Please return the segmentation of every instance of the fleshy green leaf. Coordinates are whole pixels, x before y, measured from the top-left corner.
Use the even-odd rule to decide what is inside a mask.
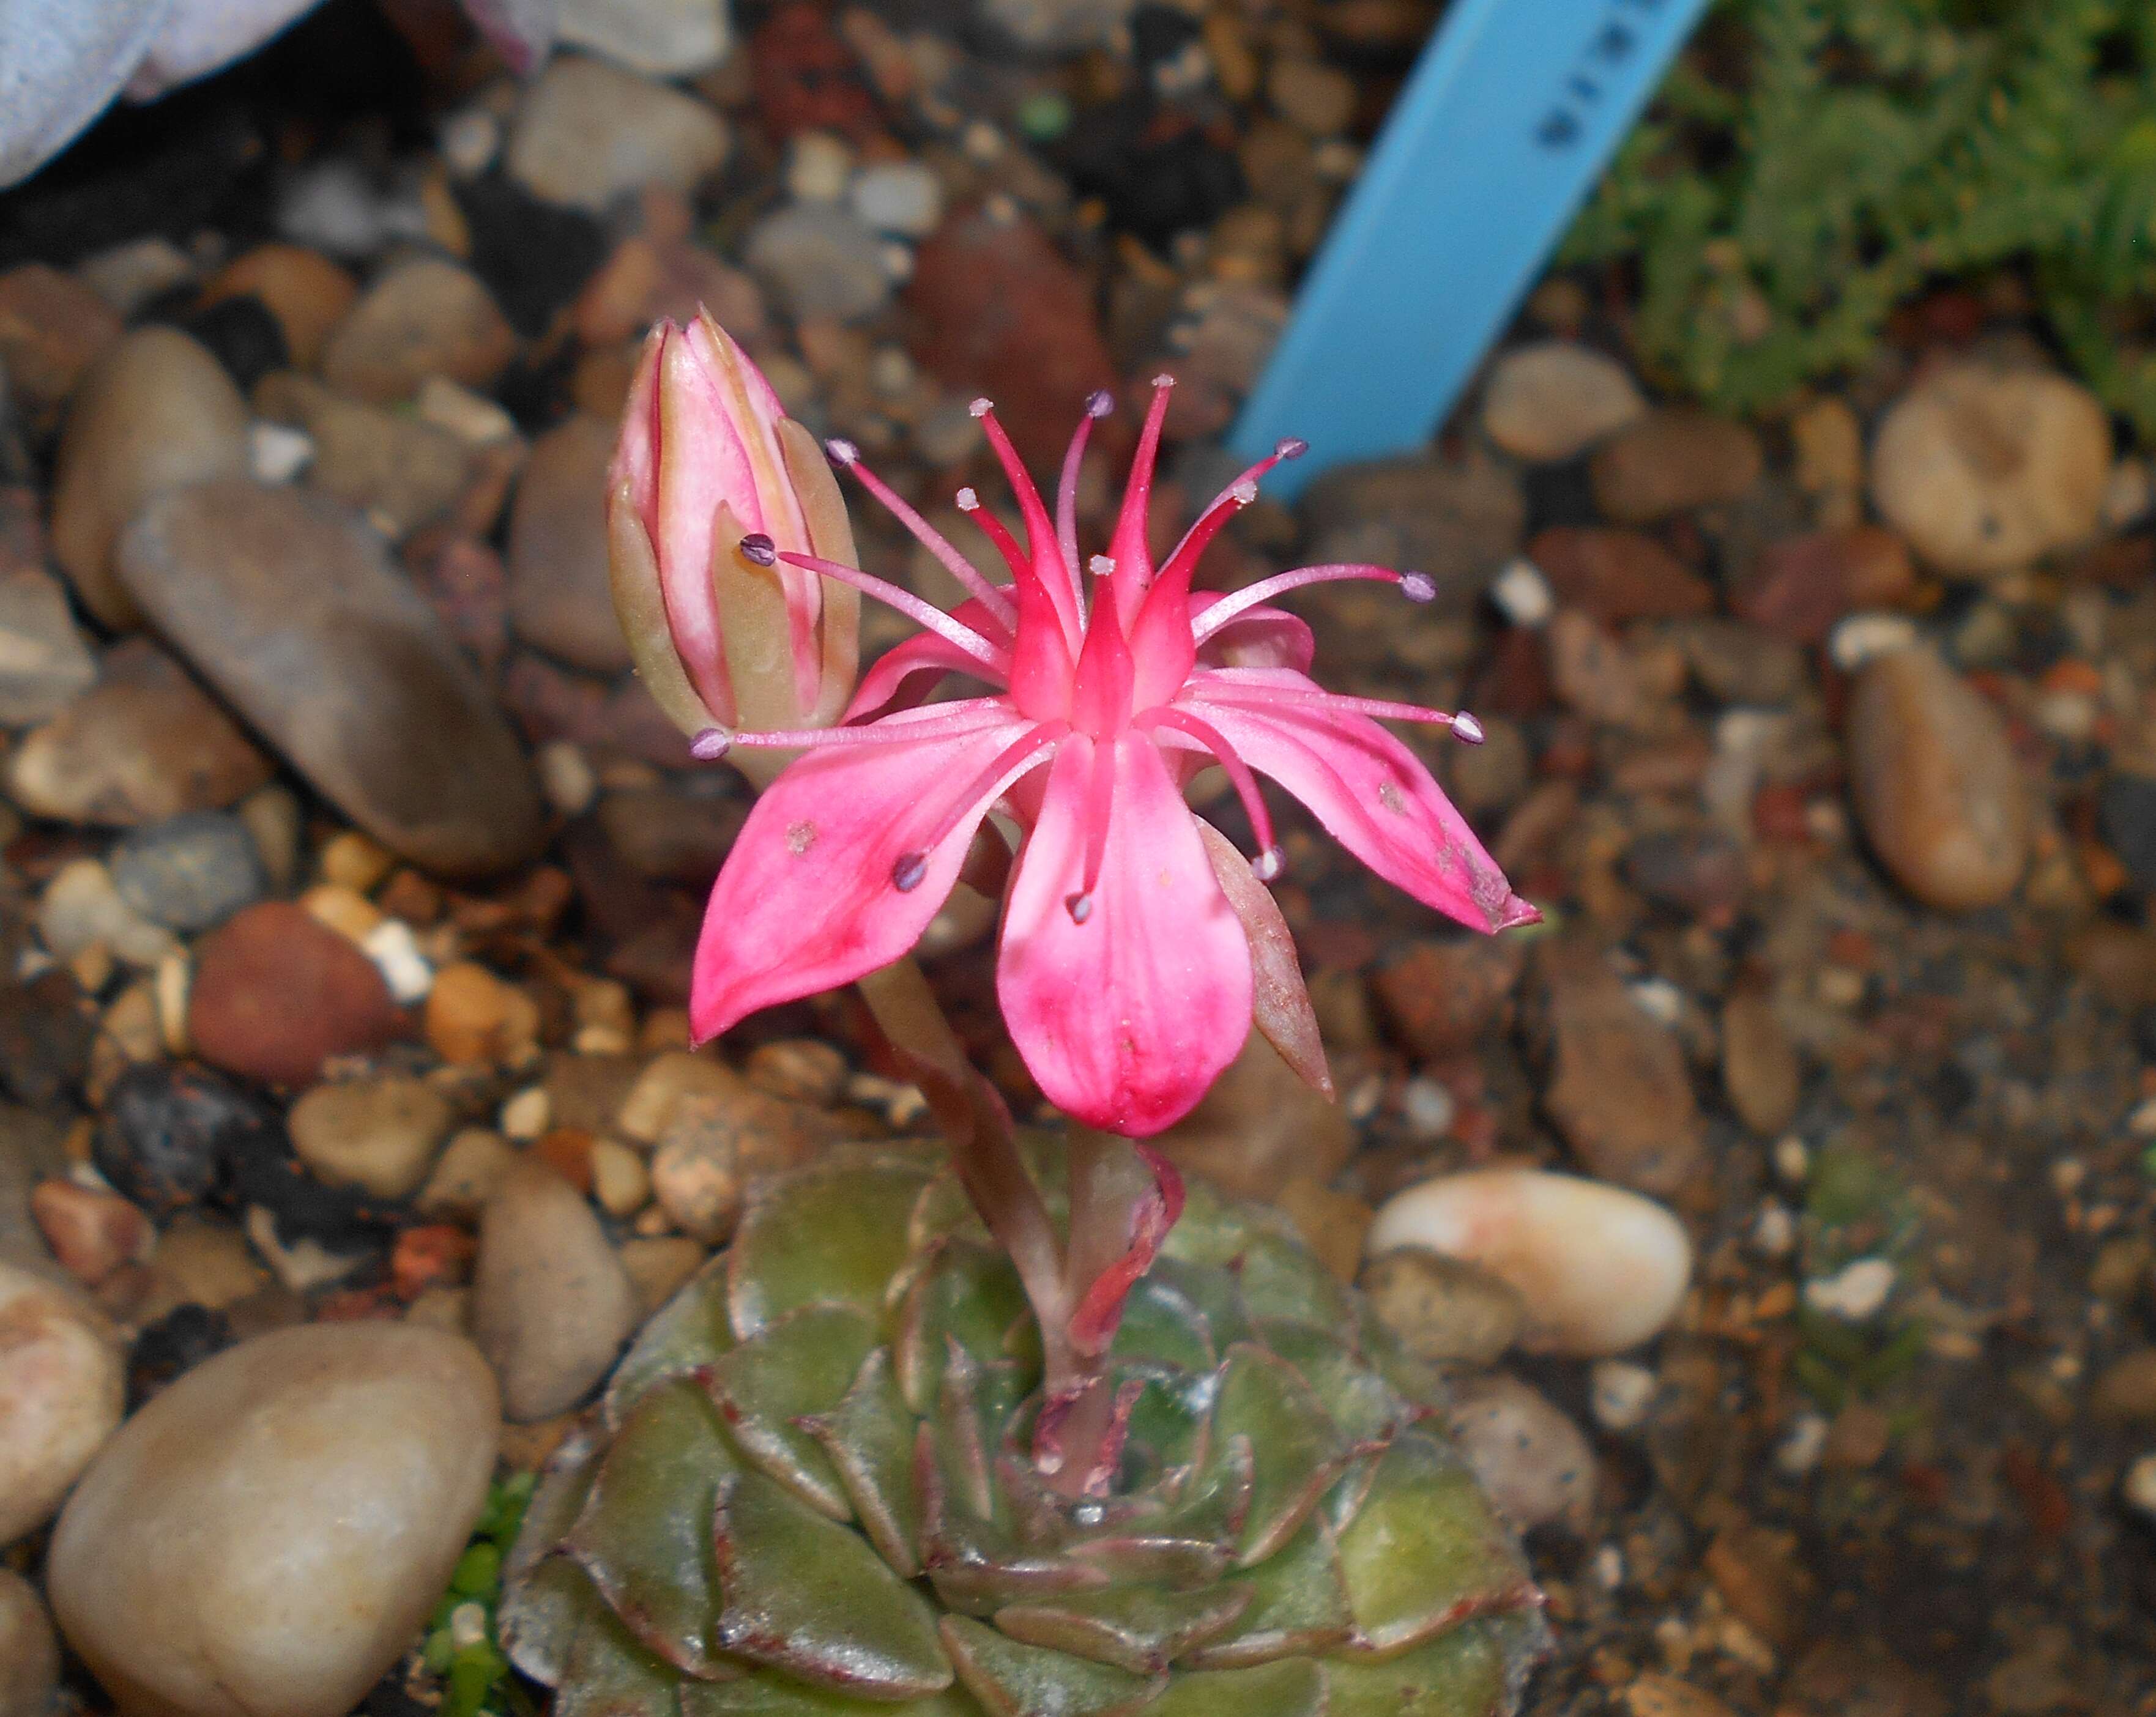
[[[1330,1417],[1350,1441],[1360,1443],[1382,1441],[1405,1427],[1416,1417],[1416,1408],[1328,1330],[1299,1322],[1269,1320],[1260,1326],[1260,1338],[1270,1350],[1292,1366],[1324,1404]]]
[[[721,1484],[713,1535],[722,1598],[715,1632],[726,1651],[821,1686],[895,1700],[937,1693],[951,1684],[951,1667],[938,1641],[933,1611],[923,1597],[891,1569],[861,1535],[819,1513],[757,1472],[742,1472]]]
[[[689,1674],[713,1679],[733,1673],[711,1629],[716,1596],[710,1524],[719,1483],[740,1465],[701,1382],[687,1377],[660,1385],[647,1392],[629,1417],[606,1455],[586,1503],[567,1540],[567,1551],[642,1644]]]
[[[1265,1559],[1296,1531],[1312,1512],[1349,1452],[1348,1444],[1309,1386],[1289,1366],[1261,1348],[1244,1343],[1231,1349],[1222,1369],[1215,1416],[1216,1435],[1246,1438],[1254,1460],[1251,1503],[1240,1539],[1240,1560],[1245,1566]]]
[[[756,1670],[739,1680],[723,1684],[685,1682],[681,1687],[680,1717],[982,1717],[980,1706],[962,1689],[955,1686],[936,1694],[901,1702],[875,1700],[815,1687],[773,1671]]]
[[[1378,1459],[1368,1493],[1354,1517],[1339,1534],[1340,1564],[1357,1626],[1356,1649],[1382,1656],[1397,1653],[1481,1614],[1523,1608],[1537,1602],[1536,1591],[1468,1468],[1430,1437],[1410,1432],[1399,1437]]]
[[[791,1311],[819,1302],[848,1304],[880,1320],[887,1288],[908,1258],[907,1228],[897,1214],[911,1208],[927,1176],[914,1165],[872,1158],[864,1161],[831,1161],[767,1189],[752,1201],[728,1253],[729,1302],[733,1328],[744,1340]]]
[[[1122,1320],[1110,1351],[1115,1358],[1127,1360],[1151,1359],[1188,1372],[1210,1372],[1219,1361],[1204,1315],[1188,1294],[1169,1279],[1158,1263],[1136,1284],[1124,1304]]]
[[[925,1412],[935,1401],[953,1340],[981,1366],[1004,1360],[1006,1334],[1028,1309],[1023,1287],[1009,1259],[998,1251],[967,1241],[952,1239],[937,1243],[922,1269],[911,1280],[899,1320],[896,1352],[899,1378],[906,1400],[916,1412]]]
[[[1327,1708],[1325,1673],[1317,1663],[1304,1658],[1246,1668],[1175,1673],[1161,1699],[1147,1709],[1146,1717],[1332,1717]]]
[[[1266,1234],[1254,1237],[1242,1254],[1239,1280],[1247,1314],[1255,1323],[1282,1319],[1307,1324],[1331,1331],[1343,1345],[1353,1343],[1358,1325],[1354,1295],[1297,1241],[1286,1236]]]
[[[647,1321],[613,1375],[604,1397],[605,1422],[616,1430],[638,1399],[657,1382],[708,1366],[736,1346],[726,1304],[726,1268],[723,1256],[710,1260]]]
[[[1327,1690],[1327,1717],[1494,1717],[1512,1709],[1518,1686],[1539,1650],[1546,1630],[1538,1615],[1473,1621],[1404,1654],[1373,1663],[1334,1658],[1324,1662]]]
[[[1164,1678],[1147,1676],[1009,1638],[993,1629],[963,1616],[947,1616],[941,1625],[944,1641],[963,1684],[994,1717],[1124,1717],[1148,1705],[1162,1691]]]
[[[922,1508],[914,1473],[916,1420],[907,1410],[896,1385],[890,1350],[881,1346],[871,1352],[838,1408],[807,1422],[803,1427],[817,1438],[839,1474],[858,1518],[884,1559],[906,1578],[918,1574]]]
[[[1317,1513],[1279,1550],[1242,1575],[1237,1582],[1249,1590],[1253,1599],[1232,1630],[1194,1654],[1192,1662],[1204,1668],[1229,1668],[1323,1651],[1348,1641],[1353,1622],[1332,1529],[1322,1513]]]
[[[1158,1674],[1178,1659],[1230,1628],[1255,1596],[1246,1586],[1224,1586],[1189,1591],[1127,1584],[1091,1593],[1074,1594],[1051,1602],[1008,1606],[996,1612],[993,1623],[1006,1636],[1147,1675]]]
[[[552,1708],[556,1717],[677,1717],[676,1690],[681,1681],[679,1672],[641,1646],[614,1614],[602,1604],[593,1603],[582,1617],[570,1641],[560,1684]]]
[[[605,1445],[587,1427],[572,1430],[549,1459],[526,1507],[516,1544],[504,1566],[502,1596],[497,1610],[497,1637],[513,1664],[531,1679],[552,1686],[560,1682],[580,1614],[600,1603],[587,1576],[568,1560],[554,1554],[572,1528],[595,1480]]]
[[[843,1402],[877,1341],[877,1326],[871,1315],[853,1305],[804,1306],[777,1320],[754,1339],[720,1358],[710,1369],[710,1389],[742,1453],[749,1461],[807,1503],[837,1520],[850,1518],[850,1499],[840,1474],[816,1436],[794,1422],[835,1410]]]

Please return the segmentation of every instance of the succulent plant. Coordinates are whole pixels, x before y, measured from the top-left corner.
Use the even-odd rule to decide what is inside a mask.
[[[1098,1717],[1143,1710],[1157,1717],[1487,1717],[1510,1711],[1546,1632],[1518,1549],[1432,1417],[1442,1388],[1305,1249],[1278,1213],[1192,1186],[1185,1214],[1130,1296],[1106,1363],[1115,1389],[1111,1472],[1066,1496],[1040,1472],[1034,1423],[1043,1406],[1040,1334],[1012,1263],[995,1246],[938,1151],[906,1145],[850,1150],[759,1189],[732,1243],[654,1318],[542,1480],[506,1571],[500,1634],[516,1667],[554,1688],[557,1717]],[[1064,1222],[1063,1141],[1034,1133],[1021,1146],[1054,1219]]]

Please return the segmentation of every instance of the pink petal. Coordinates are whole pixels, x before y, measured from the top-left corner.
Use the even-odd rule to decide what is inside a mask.
[[[1192,1109],[1242,1046],[1252,1021],[1252,966],[1244,933],[1217,883],[1191,816],[1152,741],[1127,731],[1104,755],[1116,775],[1101,869],[1086,923],[1076,923],[1065,901],[1084,889],[1091,769],[1104,748],[1075,735],[1060,747],[1014,879],[1001,946],[998,990],[1014,1043],[1049,1099],[1081,1121],[1102,1130],[1143,1137],[1169,1125]]]
[[[1297,616],[1274,607],[1260,605],[1237,616],[1199,648],[1199,661],[1204,666],[1245,667],[1281,667],[1306,673],[1314,661],[1315,643],[1310,627]],[[1219,592],[1194,592],[1188,600],[1194,627],[1204,611],[1222,599]]]
[[[975,734],[932,741],[844,746],[811,753],[790,766],[759,798],[714,885],[696,957],[690,1012],[699,1042],[721,1033],[752,1011],[842,986],[907,953],[950,892],[980,818],[1008,782],[1008,776],[983,781],[983,771],[1034,726],[1014,715]],[[926,857],[919,882],[901,891],[893,873],[901,855],[918,852]],[[889,725],[944,719],[933,709],[887,717]],[[1031,768],[1038,753],[1014,767]]]
[[[934,690],[934,683],[907,684],[921,675],[956,674],[981,679],[988,672],[983,663],[935,633],[922,633],[894,646],[864,674],[843,719],[850,722],[894,706],[911,707]],[[951,611],[952,618],[989,638],[1000,638],[1004,633],[986,606],[970,598]]]
[[[1187,689],[1184,700],[1216,725],[1252,768],[1270,776],[1308,806],[1332,834],[1375,872],[1417,899],[1471,928],[1491,932],[1535,920],[1540,915],[1517,894],[1424,766],[1399,739],[1368,716],[1284,703],[1264,708],[1255,686],[1229,696],[1208,689],[1201,679]],[[1316,690],[1304,676],[1281,673],[1282,684]]]

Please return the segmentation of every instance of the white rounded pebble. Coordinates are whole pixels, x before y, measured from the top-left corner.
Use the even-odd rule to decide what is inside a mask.
[[[2128,1467],[2122,1481],[2121,1494],[2128,1505],[2145,1516],[2156,1520],[2156,1451],[2139,1455]]]
[[[151,1401],[110,1441],[75,1490],[54,1532],[46,1567],[49,1596],[63,1632],[126,1717],[342,1717],[403,1653],[442,1591],[486,1494],[500,1435],[495,1383],[477,1351],[464,1338],[411,1325],[316,1323],[262,1335],[208,1359]]]
[[[1918,634],[1914,623],[1907,616],[1892,612],[1865,612],[1849,615],[1835,624],[1829,636],[1828,652],[1834,663],[1845,674],[1852,673],[1874,658],[1916,643]]]
[[[786,170],[786,188],[797,201],[812,202],[835,202],[845,195],[854,162],[853,151],[841,138],[827,131],[807,131],[794,136]]]
[[[855,213],[865,225],[880,233],[913,238],[925,237],[940,223],[944,207],[941,184],[932,170],[918,161],[879,162],[863,170],[855,180],[851,193]]]
[[[1456,1104],[1449,1089],[1436,1079],[1419,1075],[1407,1080],[1402,1089],[1400,1104],[1402,1117],[1414,1136],[1421,1140],[1434,1140],[1445,1136],[1456,1117]]]
[[[1447,1176],[1419,1184],[1396,1195],[1380,1210],[1366,1239],[1366,1256],[1374,1257],[1399,1246],[1418,1245],[1477,1263],[1512,1284],[1522,1295],[1528,1315],[1521,1345],[1530,1351],[1584,1356],[1616,1354],[1650,1339],[1674,1316],[1691,1279],[1693,1251],[1682,1227],[1667,1209],[1638,1193],[1584,1178],[1531,1169],[1491,1168]]]
[[[255,420],[249,427],[249,457],[250,471],[259,482],[275,484],[286,482],[297,476],[315,459],[316,448],[313,438],[302,429],[265,420]]]
[[[1596,1468],[1591,1448],[1578,1426],[1538,1392],[1517,1378],[1498,1374],[1470,1383],[1456,1396],[1446,1418],[1461,1454],[1498,1508],[1523,1530],[1558,1521],[1576,1532],[1584,1530],[1592,1515]]]
[[[584,751],[570,741],[553,741],[540,747],[535,757],[542,791],[551,807],[563,817],[575,817],[589,809],[598,796],[598,776]]]
[[[1804,1299],[1809,1308],[1854,1323],[1869,1320],[1883,1308],[1897,1279],[1894,1265],[1882,1258],[1867,1258],[1856,1260],[1832,1276],[1812,1279],[1804,1284]]]
[[[468,106],[449,115],[439,128],[439,139],[444,160],[453,177],[470,180],[483,173],[496,156],[501,143],[501,126],[498,118],[481,106]]]
[[[1655,1372],[1634,1362],[1614,1359],[1598,1361],[1590,1371],[1590,1404],[1596,1422],[1608,1431],[1620,1432],[1635,1428],[1645,1419],[1658,1385]]]
[[[1516,557],[1506,565],[1491,586],[1491,596],[1502,612],[1515,627],[1537,628],[1547,623],[1555,611],[1555,598],[1549,583],[1540,568],[1527,559]]]
[[[1772,1151],[1776,1174],[1786,1183],[1794,1187],[1801,1186],[1809,1176],[1810,1152],[1804,1140],[1797,1135],[1784,1135],[1776,1142]]]
[[[1769,1201],[1762,1206],[1754,1220],[1749,1242],[1753,1248],[1761,1257],[1771,1259],[1784,1258],[1793,1251],[1796,1237],[1795,1217],[1787,1207],[1776,1201]]]
[[[1773,1458],[1777,1469],[1789,1478],[1803,1478],[1818,1466],[1830,1429],[1828,1419],[1816,1412],[1806,1411],[1796,1416],[1781,1442],[1774,1448]]]
[[[49,1519],[71,1485],[120,1422],[126,1392],[121,1360],[100,1319],[75,1296],[26,1271],[0,1263],[0,1546],[14,1541]]]
[[[382,976],[395,1002],[406,1007],[424,1000],[433,988],[434,971],[420,950],[415,932],[408,924],[398,919],[385,919],[366,934],[360,946]]]

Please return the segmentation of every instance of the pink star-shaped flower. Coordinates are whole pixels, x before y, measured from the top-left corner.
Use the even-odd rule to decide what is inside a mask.
[[[906,954],[949,894],[983,818],[999,809],[1024,832],[1004,902],[998,963],[999,998],[1014,1043],[1047,1098],[1090,1126],[1142,1137],[1185,1115],[1243,1046],[1254,1015],[1252,951],[1183,792],[1192,776],[1217,762],[1233,782],[1261,848],[1249,868],[1261,882],[1278,875],[1281,859],[1255,774],[1271,776],[1371,869],[1436,910],[1488,933],[1537,920],[1420,762],[1378,719],[1443,723],[1471,743],[1481,736],[1471,717],[1327,693],[1310,678],[1310,629],[1271,600],[1300,586],[1342,579],[1387,580],[1418,601],[1433,594],[1427,578],[1360,564],[1304,566],[1226,596],[1189,588],[1199,555],[1276,462],[1302,450],[1286,443],[1219,495],[1156,571],[1143,536],[1168,384],[1158,385],[1109,551],[1081,571],[1074,515],[1078,469],[1092,423],[1112,407],[1106,393],[1090,401],[1063,467],[1053,520],[985,400],[973,407],[1014,489],[1026,535],[1023,546],[967,490],[958,498],[1009,564],[1011,583],[993,583],[838,441],[828,447],[971,592],[950,614],[862,571],[749,536],[742,549],[752,561],[804,568],[886,601],[925,628],[866,674],[839,727],[782,732],[709,731],[696,744],[706,757],[744,744],[806,750],[760,797],[715,884],[696,960],[690,1017],[699,1040],[721,1033],[752,1011],[844,985]],[[924,702],[949,674],[987,683],[989,694]]]

